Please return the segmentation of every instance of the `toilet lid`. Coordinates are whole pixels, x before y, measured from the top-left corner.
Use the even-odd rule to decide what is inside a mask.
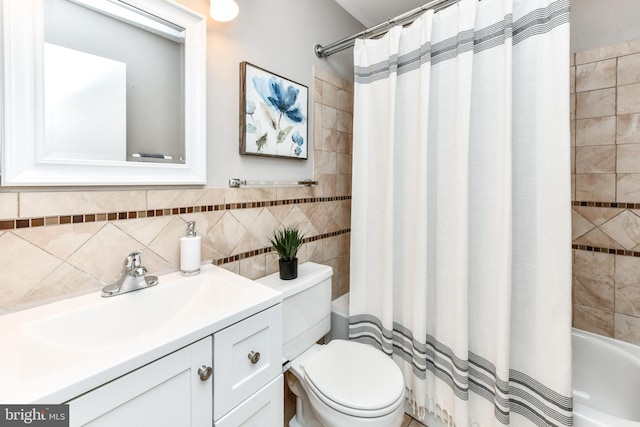
[[[402,373],[393,360],[380,351],[369,345],[345,340],[333,340],[317,353],[304,365],[304,370],[307,380],[325,397],[343,407],[359,410],[375,410],[388,407],[396,403],[404,394],[404,383]]]

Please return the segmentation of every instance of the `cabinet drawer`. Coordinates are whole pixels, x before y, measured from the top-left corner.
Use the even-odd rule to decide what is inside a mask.
[[[214,368],[214,384],[213,388],[214,400],[214,421],[218,419],[282,373],[282,309],[280,304],[233,325],[214,334],[213,338]]]
[[[284,413],[284,404],[283,375],[281,374],[274,380],[248,399],[232,410],[219,420],[214,423],[214,427],[280,427],[283,425]]]

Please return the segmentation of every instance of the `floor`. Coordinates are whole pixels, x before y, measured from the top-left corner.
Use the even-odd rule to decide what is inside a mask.
[[[409,416],[410,415],[405,414],[404,417],[401,427],[424,427],[425,425],[416,420]]]

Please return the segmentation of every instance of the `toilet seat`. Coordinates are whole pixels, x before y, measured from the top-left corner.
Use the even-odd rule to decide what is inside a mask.
[[[305,378],[310,390],[326,405],[338,411],[351,416],[364,418],[381,417],[394,411],[403,403],[404,391],[404,381],[401,371],[392,359],[370,345],[344,340],[333,340],[314,355],[303,367]]]

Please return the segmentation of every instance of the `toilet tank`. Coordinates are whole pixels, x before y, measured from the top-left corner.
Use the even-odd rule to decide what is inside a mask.
[[[282,292],[283,300],[283,358],[290,361],[312,346],[326,334],[328,333],[331,327],[331,296],[332,288],[331,283],[333,271],[332,267],[310,262],[298,265],[298,278],[291,280],[281,280],[278,273],[256,280],[262,284]]]

